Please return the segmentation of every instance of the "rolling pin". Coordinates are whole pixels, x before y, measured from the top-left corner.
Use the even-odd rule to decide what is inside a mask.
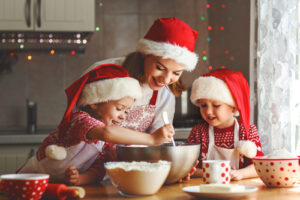
[[[49,183],[43,196],[43,198],[51,200],[58,199],[58,200],[73,199],[77,199],[82,198],[85,196],[85,192],[84,188],[77,186],[68,186],[64,184],[53,184]]]

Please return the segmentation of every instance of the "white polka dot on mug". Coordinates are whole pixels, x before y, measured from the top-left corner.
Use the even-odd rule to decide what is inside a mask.
[[[205,160],[202,162],[203,176],[203,182],[206,184],[216,183],[223,184],[229,184],[230,182],[230,172],[231,168],[230,161],[224,160]]]

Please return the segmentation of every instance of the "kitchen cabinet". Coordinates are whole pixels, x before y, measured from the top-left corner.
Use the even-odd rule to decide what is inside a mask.
[[[39,134],[26,134],[26,131],[22,132],[22,131],[17,132],[9,131],[0,131],[0,174],[14,173],[18,169],[34,154],[44,139],[48,134],[40,134],[45,133],[50,131],[40,131]]]
[[[55,31],[64,32],[62,31],[71,32],[92,32],[95,28],[95,0],[0,0],[0,31],[35,31],[48,32]]]
[[[39,146],[39,144],[34,144],[14,145],[11,144],[3,145],[3,143],[0,147],[0,175],[2,174],[15,173],[26,161],[28,159],[33,155]]]
[[[184,141],[184,143],[187,139],[189,135],[192,128],[175,128],[175,132],[174,139],[177,141]]]

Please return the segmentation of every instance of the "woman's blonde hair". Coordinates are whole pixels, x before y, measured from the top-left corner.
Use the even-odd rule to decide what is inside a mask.
[[[142,53],[138,52],[133,52],[126,56],[126,58],[122,65],[128,72],[131,77],[135,78],[141,82],[145,82],[144,71],[144,57]],[[168,85],[168,86],[173,94],[175,95],[173,96],[179,96],[181,95],[183,91],[187,90],[188,87],[183,85],[180,77],[179,80],[176,82],[172,84]]]

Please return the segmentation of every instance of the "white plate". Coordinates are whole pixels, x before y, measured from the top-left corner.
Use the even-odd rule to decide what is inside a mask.
[[[205,190],[201,191],[200,190],[200,185],[196,185],[194,186],[190,186],[182,188],[183,191],[191,195],[198,197],[202,197],[217,198],[237,198],[248,195],[258,190],[258,188],[254,186],[243,185],[245,186],[245,190],[241,192],[216,192],[218,191],[211,193],[213,192],[206,192]]]

